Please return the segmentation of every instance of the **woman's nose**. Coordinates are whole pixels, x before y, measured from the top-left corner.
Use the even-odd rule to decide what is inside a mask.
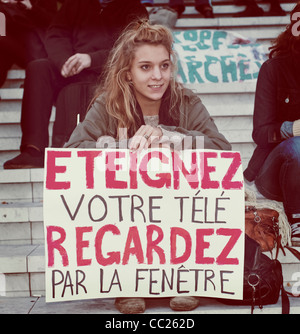
[[[155,67],[153,68],[152,77],[153,79],[160,80],[162,76],[161,71],[159,67]]]

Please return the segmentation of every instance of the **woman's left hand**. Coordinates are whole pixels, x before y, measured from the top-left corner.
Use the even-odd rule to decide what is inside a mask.
[[[163,134],[161,129],[157,127],[153,127],[149,125],[142,125],[131,139],[129,145],[129,149],[141,151],[141,150],[149,148],[152,144],[158,141],[159,141]]]

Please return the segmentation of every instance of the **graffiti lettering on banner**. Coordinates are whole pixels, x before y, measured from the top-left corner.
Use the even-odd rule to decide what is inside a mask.
[[[168,149],[151,149],[138,153],[127,150],[105,149],[51,149],[46,150],[44,190],[44,208],[46,271],[46,302],[84,299],[120,297],[166,297],[185,295],[242,299],[243,290],[244,246],[244,194],[243,177],[240,153],[226,151],[186,150],[179,153]]]
[[[178,55],[178,73],[179,79],[183,84],[212,83],[226,83],[250,81],[256,80],[262,63],[267,59],[265,47],[262,44],[256,43],[234,32],[219,30],[187,30],[183,31],[175,31],[174,36],[175,40],[174,47]]]

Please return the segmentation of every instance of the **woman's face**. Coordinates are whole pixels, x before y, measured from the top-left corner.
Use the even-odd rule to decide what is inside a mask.
[[[140,46],[136,49],[135,54],[130,71],[128,73],[128,79],[132,82],[135,92],[137,100],[141,106],[145,103],[160,101],[169,85],[171,76],[172,68],[169,54],[165,46],[161,45],[150,45],[147,44]]]

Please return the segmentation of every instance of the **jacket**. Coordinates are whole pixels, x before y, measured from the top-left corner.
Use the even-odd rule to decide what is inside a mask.
[[[253,181],[258,174],[264,162],[272,150],[285,139],[281,135],[281,127],[284,121],[294,121],[300,118],[300,68],[299,59],[290,55],[287,56],[280,56],[267,60],[262,66],[259,73],[256,90],[253,120],[253,130],[252,137],[257,146],[250,160],[247,168],[244,173],[245,178],[249,181]]]
[[[46,48],[49,58],[60,72],[63,65],[68,58],[77,53],[86,53],[90,55],[92,61],[90,69],[98,74],[102,72],[102,67],[115,41],[123,29],[135,18],[148,17],[147,9],[137,0],[115,0],[104,8],[101,7],[99,0],[66,0],[47,31],[46,42]]]
[[[193,137],[193,148],[196,148],[196,136],[204,136],[204,149],[225,150],[231,150],[231,146],[224,136],[219,132],[213,120],[197,95],[190,90],[184,88],[183,93],[183,102],[180,111],[179,125],[172,125],[160,124],[161,127],[169,131],[174,131]],[[65,147],[70,147],[75,148],[79,147],[84,148],[95,148],[99,137],[107,135],[116,138],[117,128],[115,121],[106,111],[105,102],[105,98],[102,94],[95,102],[87,114],[85,120],[76,127]]]

